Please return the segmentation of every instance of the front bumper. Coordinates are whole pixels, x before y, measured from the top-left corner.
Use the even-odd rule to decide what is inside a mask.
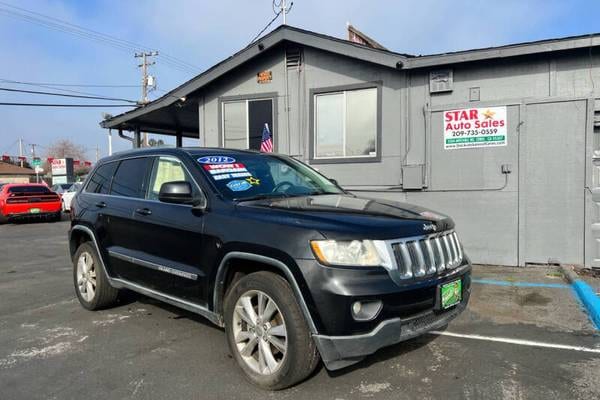
[[[449,310],[438,312],[432,310],[406,319],[396,318],[383,321],[372,331],[364,334],[345,336],[333,336],[317,335],[313,336],[327,370],[335,370],[347,367],[360,361],[366,356],[372,354],[382,348],[419,336],[432,330],[438,329],[446,325],[466,309],[470,295],[470,288],[466,288],[463,292],[463,301]]]

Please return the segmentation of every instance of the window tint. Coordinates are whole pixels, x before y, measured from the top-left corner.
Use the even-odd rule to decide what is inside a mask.
[[[128,197],[139,198],[143,198],[145,194],[145,186],[144,188],[145,179],[149,163],[153,160],[150,158],[136,158],[121,161],[113,180],[110,194]]]
[[[334,93],[315,94],[315,113],[314,117],[315,125],[315,158],[371,157],[376,156],[378,149],[376,148],[377,134],[377,88],[362,89],[345,91]]]
[[[103,165],[99,167],[91,177],[89,183],[87,184],[86,191],[90,193],[108,194],[110,186],[111,179],[117,166],[117,162],[112,162]]]
[[[47,194],[51,192],[47,187],[41,186],[13,186],[15,187],[10,187],[8,190],[9,193],[21,193],[42,194]]]
[[[153,166],[153,170],[151,175],[147,199],[158,200],[161,185],[167,182],[180,181],[186,181],[190,183],[194,192],[194,195],[197,195],[197,189],[195,184],[179,160],[172,158],[162,157],[157,159]]]

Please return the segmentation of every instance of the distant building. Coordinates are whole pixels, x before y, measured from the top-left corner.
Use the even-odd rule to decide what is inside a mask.
[[[0,162],[0,183],[28,183],[33,181],[36,175],[34,170],[27,168],[23,168],[19,166],[3,162]]]
[[[147,105],[103,121],[102,127],[133,132],[139,144],[140,132],[161,133],[198,139],[201,146],[259,149],[263,124],[270,125],[276,152],[289,154],[315,167],[350,190],[367,191],[367,195],[419,204],[452,216],[467,251],[474,262],[509,265],[558,262],[600,267],[600,82],[600,35],[589,35],[422,56],[391,52],[351,26],[348,31],[349,41],[288,26],[281,26],[223,61]]]

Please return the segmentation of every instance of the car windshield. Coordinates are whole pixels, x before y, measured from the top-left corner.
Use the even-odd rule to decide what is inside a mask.
[[[275,197],[291,197],[296,196],[343,193],[343,190],[319,173],[302,163],[292,158],[258,153],[254,154],[244,154],[205,156],[198,156],[196,160],[200,168],[215,185],[222,195],[229,199],[241,201]]]

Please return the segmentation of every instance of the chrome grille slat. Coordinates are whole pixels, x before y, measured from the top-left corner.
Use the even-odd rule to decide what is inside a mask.
[[[449,237],[450,243],[451,243],[454,256],[453,262],[454,266],[457,266],[458,264],[459,258],[458,251],[458,247],[453,234],[450,234]]]
[[[435,274],[437,270],[436,263],[436,261],[431,243],[431,240],[423,240],[423,242],[427,251],[428,259],[429,262],[427,268],[427,272],[426,270],[427,275]]]
[[[403,279],[407,279],[413,277],[412,268],[412,263],[409,251],[405,243],[399,243],[399,249],[401,256],[402,260],[401,277]]]
[[[440,238],[436,237],[434,240],[436,244],[436,246],[440,259],[440,263],[438,266],[438,272],[443,272],[446,268],[446,259],[444,255],[442,247]]]
[[[420,278],[421,277],[434,275],[441,272],[458,267],[462,263],[464,255],[458,236],[453,230],[441,233],[402,241],[392,242],[391,247],[395,257],[397,273],[400,279]]]
[[[413,270],[413,274],[417,277],[421,277],[425,275],[426,269],[425,262],[422,250],[419,241],[414,241],[409,244],[413,250],[416,260],[416,264]]]
[[[443,237],[444,251],[446,252],[447,260],[447,269],[449,269],[453,268],[453,255],[451,251],[451,247],[448,240],[448,235],[444,235]]]
[[[462,261],[463,257],[463,255],[461,245],[458,239],[458,236],[456,232],[455,232],[452,234],[454,238],[457,245],[458,251],[459,261]]]

